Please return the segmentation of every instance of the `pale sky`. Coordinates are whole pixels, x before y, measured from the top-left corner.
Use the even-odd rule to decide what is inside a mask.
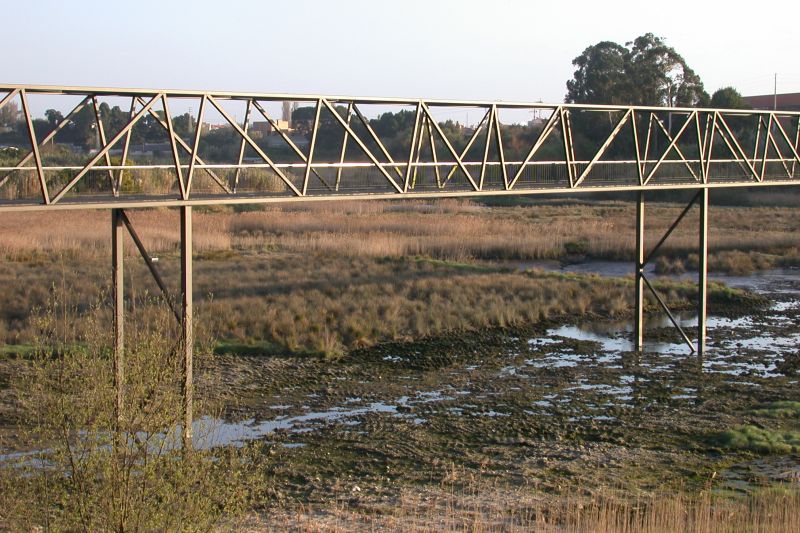
[[[800,92],[800,63],[797,57],[797,24],[800,1],[725,2],[683,1],[652,2],[634,1],[613,2],[493,0],[316,1],[196,0],[192,1],[0,0],[3,19],[3,54],[0,83],[229,90],[234,91],[311,93],[315,94],[561,102],[574,68],[570,61],[589,45],[605,39],[623,44],[648,31],[665,38],[703,79],[707,92],[732,84],[745,95],[772,93],[774,73],[778,74],[778,92]]]

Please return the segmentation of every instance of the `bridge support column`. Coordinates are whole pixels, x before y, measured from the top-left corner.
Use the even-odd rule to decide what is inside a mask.
[[[707,266],[707,236],[708,188],[701,188],[696,194],[649,253],[645,254],[644,247],[644,191],[638,191],[636,223],[636,250],[637,254],[635,278],[635,290],[634,343],[636,350],[641,351],[643,346],[644,328],[643,306],[644,302],[644,286],[648,289],[689,348],[702,356],[705,349],[706,334]],[[698,321],[698,338],[696,347],[644,272],[644,268],[655,256],[668,238],[691,209],[696,202],[700,210],[699,225],[699,240],[698,299],[697,303]]]
[[[183,360],[183,408],[184,420],[182,440],[184,449],[192,448],[193,400],[193,292],[192,269],[192,210],[191,206],[180,207],[181,243],[180,249],[181,253],[181,324],[182,336],[181,341]]]
[[[635,304],[634,327],[634,340],[635,350],[641,351],[643,346],[644,314],[643,308],[644,300],[644,278],[643,274],[645,257],[644,256],[644,208],[645,206],[644,191],[637,192],[636,217],[636,253],[637,255],[635,273]]]
[[[697,348],[698,356],[702,357],[705,351],[707,328],[706,329],[707,315],[707,271],[708,249],[707,243],[708,229],[708,214],[709,192],[708,187],[701,190],[698,202],[700,210],[699,219],[698,266],[698,299],[697,307],[698,321],[698,333]]]
[[[124,257],[123,248],[124,226],[121,209],[112,209],[111,223],[112,227],[112,268],[114,311],[114,358],[113,363],[114,383],[116,395],[115,414],[117,426],[119,428],[122,416],[124,397],[124,279],[123,275]]]
[[[112,264],[114,315],[114,380],[116,391],[116,415],[118,425],[120,421],[124,399],[124,333],[123,236],[126,229],[159,288],[163,297],[178,322],[181,332],[179,353],[182,358],[183,376],[182,391],[183,417],[182,442],[185,449],[191,448],[193,413],[193,348],[194,344],[193,325],[192,239],[192,214],[191,207],[180,207],[181,304],[179,308],[155,265],[154,259],[148,252],[124,210],[120,209],[112,209]]]

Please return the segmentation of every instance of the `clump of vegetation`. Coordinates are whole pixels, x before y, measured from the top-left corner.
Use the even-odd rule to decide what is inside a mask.
[[[779,266],[779,257],[775,255],[766,254],[762,252],[750,251],[730,250],[732,251],[723,251],[713,255],[709,261],[709,265],[713,270],[722,271],[732,275],[746,275],[761,270],[772,268]]]
[[[659,274],[681,274],[686,272],[686,265],[683,259],[679,257],[658,256],[655,261],[655,272]]]
[[[0,459],[0,526],[15,530],[92,531],[152,531],[156,530],[207,531],[220,521],[251,507],[267,488],[261,454],[257,447],[212,449],[214,425],[196,426],[193,446],[182,445],[182,395],[180,386],[182,371],[169,328],[141,331],[131,328],[124,360],[121,409],[117,410],[114,363],[108,349],[109,336],[95,323],[94,335],[81,345],[62,342],[71,317],[59,314],[55,305],[39,321],[41,335],[37,340],[38,349],[27,362],[24,371],[10,386],[17,393],[20,431],[13,444],[18,451]]]
[[[776,454],[797,453],[800,448],[800,432],[775,430],[762,428],[751,425],[744,425],[715,434],[711,438],[711,443],[723,449],[750,451],[763,454]]]
[[[708,302],[709,308],[718,314],[733,314],[740,315],[764,309],[769,305],[768,298],[750,291],[731,287],[719,282],[709,282],[707,289]]]
[[[753,410],[753,413],[760,416],[764,416],[772,418],[796,418],[800,421],[800,401],[782,400],[784,401],[778,401],[767,404],[757,409]]]

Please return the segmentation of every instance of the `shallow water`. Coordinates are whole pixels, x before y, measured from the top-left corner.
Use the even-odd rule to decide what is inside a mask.
[[[215,446],[268,437],[278,432],[302,434],[334,424],[358,425],[364,415],[377,414],[407,419],[416,424],[426,424],[425,412],[433,404],[443,404],[442,410],[452,416],[505,416],[509,415],[493,409],[481,409],[469,402],[476,398],[481,400],[500,393],[491,391],[452,390],[449,382],[483,369],[481,364],[471,362],[441,375],[433,390],[417,389],[419,376],[413,374],[396,376],[406,384],[408,394],[375,398],[350,397],[337,406],[320,409],[304,404],[298,414],[233,422],[207,418],[197,422],[209,436],[206,446]],[[800,340],[800,332],[793,331],[798,322],[796,316],[800,311],[800,270],[775,270],[747,277],[713,276],[731,286],[748,289],[766,295],[774,302],[770,309],[759,316],[747,316],[734,319],[712,316],[708,320],[708,348],[701,363],[703,372],[734,376],[740,379],[749,376],[768,378],[776,376],[776,364],[787,352],[795,350]],[[630,321],[598,321],[552,327],[542,337],[523,339],[535,357],[520,357],[518,352],[508,354],[509,363],[499,368],[496,375],[499,381],[531,381],[530,371],[559,369],[592,373],[591,369],[622,369],[622,360],[632,353],[633,345],[630,335],[634,327]],[[547,414],[547,407],[571,402],[576,392],[591,394],[595,401],[585,404],[586,412],[571,419],[611,420],[615,417],[604,413],[611,406],[626,407],[647,388],[648,378],[641,375],[674,374],[678,365],[695,358],[676,332],[673,340],[646,341],[636,374],[613,374],[614,382],[596,383],[593,378],[577,376],[555,393],[545,394],[531,405],[530,413]],[[595,262],[564,267],[566,271],[614,276],[631,274],[630,265],[610,262]],[[698,388],[684,385],[669,392],[672,400],[688,402],[696,399]],[[692,338],[698,319],[690,313],[679,313],[676,319]],[[646,328],[651,329],[672,327],[667,316],[647,317]],[[381,359],[388,365],[400,365],[408,359],[399,355],[388,355]],[[291,408],[291,406],[273,405],[270,409]],[[317,394],[309,394],[306,400],[314,400]],[[576,348],[570,341],[579,341]]]
[[[587,320],[542,330],[535,328],[514,330],[514,334],[486,331],[406,345],[389,343],[333,363],[311,358],[232,356],[216,358],[214,371],[223,371],[221,384],[236,400],[223,419],[206,417],[195,420],[195,447],[204,448],[261,440],[272,445],[293,477],[298,470],[306,472],[306,481],[320,478],[320,469],[335,477],[375,476],[384,480],[390,469],[403,479],[430,479],[430,464],[479,464],[481,469],[537,478],[549,475],[556,487],[568,476],[591,483],[624,480],[625,468],[636,469],[634,476],[653,475],[656,483],[679,471],[706,474],[711,455],[697,443],[704,434],[750,422],[748,410],[761,402],[797,398],[798,380],[782,376],[777,369],[784,358],[796,354],[800,333],[800,270],[785,270],[748,277],[717,277],[730,285],[762,293],[773,303],[769,310],[740,318],[710,317],[708,350],[702,360],[690,352],[665,316],[647,316],[647,340],[643,353],[633,352],[631,321]],[[781,459],[772,470],[766,460],[758,464],[723,465],[716,479],[728,478],[736,491],[757,473],[778,480],[794,477],[798,463]],[[617,275],[624,266],[605,263],[584,266],[601,275]],[[691,313],[677,315],[691,337],[698,321]],[[616,464],[618,478],[602,477]]]

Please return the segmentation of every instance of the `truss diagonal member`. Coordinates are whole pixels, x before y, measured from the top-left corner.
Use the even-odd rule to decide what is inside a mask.
[[[526,166],[543,145],[547,138],[554,129],[561,115],[562,108],[560,106],[555,108],[544,128],[543,128],[534,144],[528,153],[509,184],[509,189],[512,189],[524,171]]]
[[[495,136],[496,147],[503,177],[505,190],[509,190],[509,186],[508,171],[507,171],[503,145],[502,141],[500,124],[499,120],[499,116],[496,105],[493,105],[494,109],[493,118],[494,118]],[[482,183],[481,188],[482,190]]]
[[[644,182],[645,186],[650,181],[655,173],[666,159],[672,150],[674,149],[688,170],[696,181],[701,181],[693,170],[677,144],[678,141],[693,120],[698,111],[692,111],[689,115],[684,123],[673,138],[659,117],[651,114],[667,138],[670,139],[670,143],[664,152],[649,173]]]
[[[52,203],[56,203],[68,193],[86,173],[90,171],[93,166],[129,131],[133,128],[136,124],[152,107],[161,96],[161,92],[153,96],[133,118],[100,150],[52,199]]]
[[[755,164],[758,159],[760,142],[761,132],[764,126],[763,117],[759,115],[758,119],[758,123],[757,127],[756,134],[753,146],[753,154],[752,158]],[[762,178],[763,181],[763,175]]]
[[[234,173],[233,182],[231,188],[235,193],[238,187],[242,171],[241,167],[243,162],[246,148],[246,142],[243,137],[240,142],[239,153],[237,161],[237,167]],[[248,100],[246,105],[245,114],[245,119],[243,123],[243,131],[248,132],[250,122],[251,112],[254,100]]]
[[[573,156],[572,139],[569,115],[569,110],[565,109],[562,106],[560,116],[561,128],[562,134],[565,163],[567,171],[570,189],[574,187],[575,171],[572,162],[574,158]]]
[[[642,167],[642,174],[646,173],[646,168],[649,161],[649,154],[652,135],[654,118],[655,113],[651,111],[649,116],[648,123],[648,127],[646,135]],[[644,185],[645,181],[644,176],[641,181],[640,185]]]
[[[20,89],[16,88],[7,93],[0,102],[0,109],[1,109],[10,101],[20,93]]]
[[[421,138],[421,104],[417,102],[415,113],[414,125],[410,142],[410,147],[404,180],[404,192],[408,192],[411,180],[412,163],[414,159],[415,150],[418,134]],[[343,146],[341,162],[343,162],[345,148],[343,142]],[[345,131],[345,142],[347,138],[347,134]]]
[[[691,167],[689,160],[685,156],[677,143],[677,135],[676,136],[674,149],[688,170],[695,180],[695,181],[702,182],[701,176],[699,178]],[[659,127],[666,136],[668,140],[672,141],[673,139],[669,131],[660,118],[655,115],[655,120]],[[694,121],[691,114],[687,118],[687,124]],[[695,117],[699,114],[693,113]],[[680,131],[678,135],[681,135]]]
[[[796,147],[797,141],[794,144],[790,141],[786,132],[777,116],[774,121],[776,125],[778,130],[781,134],[791,151],[796,163],[800,163],[800,156]],[[773,112],[771,115],[775,115]],[[800,132],[800,128],[798,131]]]
[[[147,251],[143,243],[124,210],[120,210],[120,216],[125,226],[147,267],[157,284],[161,292],[163,298],[169,306],[179,325],[182,325],[182,315],[176,304],[173,296],[167,288],[160,273],[156,267],[152,257]]]
[[[423,114],[421,117],[420,128],[416,148],[415,164],[414,166],[410,188],[413,189],[416,187],[416,183],[417,179],[421,154],[423,143],[424,135],[424,131],[426,127],[427,121],[427,116]]]
[[[800,118],[796,118],[797,125],[796,126],[795,140],[794,145],[795,151],[800,150]],[[800,158],[792,163],[792,177],[794,177],[796,166],[798,164],[800,164]]]
[[[740,165],[741,166],[743,161],[747,166],[754,179],[758,180],[758,174],[747,157],[743,149],[724,118],[721,114],[717,114],[718,119],[722,124],[729,137],[736,149],[735,151],[731,149]],[[729,142],[723,135],[723,138],[730,148]],[[745,170],[746,174],[747,170]]]
[[[653,294],[660,306],[665,312],[676,329],[678,330],[684,341],[693,353],[696,351],[695,347],[666,304],[647,278],[643,273],[639,273],[640,276],[652,294]]]
[[[321,99],[318,99],[315,108],[315,113],[309,146],[309,152],[305,162],[306,162],[306,166],[303,179],[302,192],[305,197],[307,193],[308,184],[312,168],[312,164],[315,146],[320,123],[320,115],[322,106]]]
[[[39,144],[40,149],[53,139],[58,132],[59,132],[71,122],[71,118],[85,107],[90,97],[88,95],[74,108],[67,115],[63,120],[59,122],[56,126]],[[8,180],[15,170],[20,168],[30,161],[34,156],[33,150],[30,150],[26,156],[17,163],[14,170],[9,171],[0,181],[0,187],[2,187]]]
[[[275,164],[269,157],[236,122],[216,101],[212,95],[207,95],[208,100],[226,120],[237,132],[256,152],[291,190],[297,196],[302,196],[301,193],[288,178]]]
[[[262,105],[256,100],[252,100],[253,105],[260,114],[267,120],[270,125],[281,137],[287,144],[304,163],[308,163],[308,158],[283,130],[279,128],[277,123],[268,115]],[[326,188],[331,191],[336,190],[330,186],[324,178],[318,173],[316,169],[311,168],[311,170]]]
[[[479,181],[479,187],[482,191],[486,173],[489,152],[491,143],[492,132],[492,128],[491,126],[495,111],[495,107],[491,106],[488,113],[489,115],[483,154],[480,170]]]
[[[98,100],[96,94],[91,97],[97,132],[100,143],[101,146],[105,145],[107,141],[105,131],[101,116]],[[116,181],[114,177],[113,171],[111,168],[111,160],[110,155],[107,151],[104,158],[108,168],[107,173],[108,171],[109,180],[113,195],[118,197],[118,192],[116,188]]]
[[[791,171],[786,163],[786,159],[780,149],[773,135],[772,134],[771,130],[767,130],[767,138],[769,142],[772,146],[782,165],[786,173],[788,178],[792,179],[792,175]],[[762,182],[765,174],[767,158],[766,156],[767,152],[765,148],[765,155],[763,164],[762,165],[761,180]],[[777,117],[774,122],[778,122]]]
[[[120,168],[117,179],[117,189],[118,193],[122,191],[123,181],[123,175],[128,156],[131,138],[132,134],[132,130],[130,130],[126,133],[120,164]],[[129,120],[134,116],[136,104],[136,100],[133,96],[131,99],[131,104],[129,114]]]
[[[402,173],[391,156],[386,148],[377,135],[367,119],[363,115],[354,103],[352,108],[360,122],[364,125],[365,128],[379,148],[388,162],[392,164],[395,171],[401,179],[404,177]]]
[[[637,179],[640,186],[643,185],[643,180],[644,178],[643,173],[642,160],[639,139],[636,121],[636,116],[635,111],[631,107],[631,117],[630,117],[632,129],[632,139],[633,139],[637,168]]]
[[[475,191],[480,190],[477,183],[476,183],[461,159],[455,151],[453,147],[438,124],[432,116],[428,107],[424,102],[422,102],[423,110],[428,118],[428,122],[434,127],[439,135],[442,139],[451,155],[454,159],[473,187]]]
[[[188,192],[187,185],[184,181],[176,142],[174,138],[179,137],[174,130],[168,104],[168,99],[166,94],[163,92],[161,97],[170,139],[171,150],[173,157],[176,176],[180,190],[181,200],[188,200]],[[192,151],[189,156],[193,155]]]
[[[704,139],[701,132],[700,119],[699,113],[697,113],[694,120],[696,132],[701,172],[701,179],[704,184],[708,182],[708,175],[706,171],[705,158],[705,152]]]
[[[384,176],[395,189],[399,193],[403,193],[403,189],[397,184],[389,173],[384,169],[382,165],[367,147],[364,143],[355,133],[347,122],[337,113],[333,107],[324,97],[321,101],[328,109],[339,123],[362,150],[376,167]]]
[[[227,194],[232,194],[233,192],[229,186],[214,172],[208,168],[203,169]],[[157,123],[161,125],[161,127],[169,132],[168,124],[153,110],[149,108],[148,113],[153,116]],[[176,135],[175,140],[187,153],[192,154],[192,149],[180,136]],[[205,161],[197,155],[197,163],[202,166],[206,165]],[[137,100],[140,105],[144,105],[145,103],[141,97],[137,97]]]
[[[655,256],[663,244],[677,227],[690,210],[698,200],[700,198],[702,191],[698,191],[678,216],[658,242],[647,255],[642,263],[642,267],[650,262]]]
[[[427,135],[429,143],[435,176],[436,178],[437,188],[441,190],[443,186],[442,183],[441,176],[436,148],[430,120],[426,122]]]
[[[631,115],[632,109],[629,108],[617,123],[608,137],[600,147],[592,159],[582,173],[577,179],[574,184],[575,187],[579,186],[588,175],[594,166],[599,160],[617,136]]]
[[[35,160],[37,176],[40,184],[42,199],[45,204],[50,204],[51,202],[46,184],[42,162],[39,150],[39,146],[36,135],[27,99],[26,91],[23,89],[20,93],[23,111],[26,122],[28,134]]]
[[[703,140],[703,144],[705,148],[703,153],[705,158],[705,168],[706,182],[710,177],[710,171],[715,135],[717,127],[717,122],[716,117],[719,112],[715,111],[713,113],[707,116]]]
[[[336,174],[335,183],[335,191],[338,191],[340,186],[344,162],[346,157],[349,135],[347,131],[343,131],[343,136],[340,154],[339,163]],[[346,110],[347,117],[346,121],[348,126],[350,124],[353,102],[348,102]],[[410,160],[409,162],[409,169],[410,167]],[[406,189],[407,191],[407,184]]]
[[[478,124],[460,155],[461,159],[465,158],[478,136],[489,116],[491,112],[491,108],[489,108],[484,116]],[[448,173],[444,181],[445,186],[448,183],[455,173],[458,167],[454,165]],[[482,190],[482,185],[480,187]]]
[[[196,125],[196,129],[190,157],[190,162],[186,182],[187,196],[190,194],[192,185],[193,177],[197,156],[201,134],[206,102],[207,102],[207,96],[203,95],[201,99]]]
[[[760,137],[760,131],[763,124],[765,127],[764,146],[764,150],[761,159],[759,181],[763,182],[765,177],[769,147],[770,146],[769,139],[770,130],[772,127],[772,121],[773,117],[770,115],[769,120],[765,126],[763,123],[763,117],[759,117],[759,125],[755,143],[754,156],[754,160],[755,162],[758,156]]]

